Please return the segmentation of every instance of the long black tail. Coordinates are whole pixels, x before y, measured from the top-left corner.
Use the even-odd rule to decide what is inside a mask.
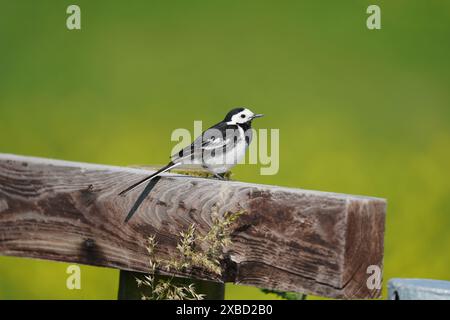
[[[132,185],[127,188],[119,193],[119,196],[125,195],[127,193],[143,183],[147,181],[160,175],[160,174],[165,172],[169,170],[174,167],[178,166],[180,164],[171,162],[169,164],[162,168],[157,171],[151,175]]]

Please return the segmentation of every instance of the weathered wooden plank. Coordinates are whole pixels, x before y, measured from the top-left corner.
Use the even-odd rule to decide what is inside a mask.
[[[182,276],[219,281],[228,281],[266,288],[342,298],[361,298],[378,297],[381,290],[366,288],[366,270],[369,265],[382,266],[385,211],[386,203],[382,199],[228,181],[223,181],[170,174],[165,174],[131,220],[125,224],[123,219],[141,190],[134,191],[125,197],[117,197],[118,191],[150,173],[144,170],[0,154],[0,254],[89,264],[141,272],[147,271],[148,256],[145,248],[147,236],[156,235],[158,243],[157,255],[166,259],[175,249],[179,232],[186,229],[191,223],[196,223],[199,230],[205,232],[211,224],[211,213],[216,206],[221,214],[230,211],[246,210],[246,214],[240,217],[233,226],[232,243],[223,262],[224,272],[220,279],[197,269]]]

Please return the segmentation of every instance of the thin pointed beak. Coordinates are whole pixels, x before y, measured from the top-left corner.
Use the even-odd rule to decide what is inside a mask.
[[[264,116],[264,114],[254,114],[252,117],[252,119],[259,118]]]

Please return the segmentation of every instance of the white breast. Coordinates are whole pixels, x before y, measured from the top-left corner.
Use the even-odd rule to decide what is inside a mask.
[[[244,130],[240,127],[238,127],[239,133],[239,139],[232,149],[227,149],[225,153],[220,156],[217,156],[207,160],[205,163],[206,167],[211,171],[217,173],[223,173],[228,171],[238,163],[239,163],[241,159],[245,156],[246,149],[247,147],[245,139],[245,134]]]

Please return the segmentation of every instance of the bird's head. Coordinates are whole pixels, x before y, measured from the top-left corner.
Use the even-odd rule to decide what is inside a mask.
[[[263,114],[256,114],[249,110],[249,109],[242,107],[238,108],[236,108],[230,111],[226,116],[224,120],[226,122],[229,124],[240,124],[251,123],[252,120],[263,116]]]

